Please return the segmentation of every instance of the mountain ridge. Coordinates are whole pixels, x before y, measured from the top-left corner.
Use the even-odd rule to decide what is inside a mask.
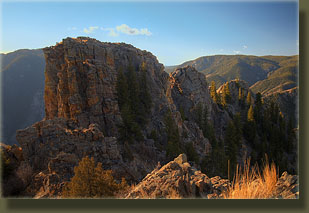
[[[298,61],[298,55],[286,56],[278,56],[268,55],[264,56],[244,55],[214,55],[210,56],[202,56],[198,58],[185,62],[179,65],[175,65],[167,68],[167,72],[171,71],[175,68],[190,65],[194,67],[199,71],[205,74],[208,78],[209,84],[213,79],[218,87],[227,81],[232,80],[238,78],[244,80],[248,82],[250,86],[258,81],[266,79],[268,74],[273,71],[281,67],[285,66],[284,62],[291,64],[288,60],[293,61]],[[251,75],[247,76],[246,72],[250,71]]]

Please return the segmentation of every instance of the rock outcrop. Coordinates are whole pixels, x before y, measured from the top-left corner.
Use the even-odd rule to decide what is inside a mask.
[[[104,161],[106,165],[111,164],[111,161],[121,161],[121,156],[117,147],[117,139],[114,137],[104,137],[97,124],[92,124],[87,128],[78,128],[74,122],[69,123],[72,120],[67,120],[63,118],[54,118],[56,119],[41,121],[19,132],[17,139],[22,145],[25,158],[32,165],[35,171],[41,171],[47,169],[53,161],[59,157],[63,153],[69,153],[72,155],[68,160],[76,159],[80,159],[84,156],[94,156],[99,162]],[[74,166],[79,162],[77,160],[71,165]]]
[[[168,74],[164,73],[164,68],[151,53],[137,49],[130,45],[122,43],[105,43],[86,37],[78,38],[67,38],[54,46],[43,49],[46,61],[45,78],[45,116],[44,120],[36,123],[30,127],[17,131],[16,137],[22,148],[26,160],[33,168],[39,177],[33,179],[33,186],[40,186],[46,189],[40,196],[56,195],[59,190],[47,190],[46,180],[51,174],[59,176],[58,181],[54,181],[56,185],[68,180],[73,176],[73,169],[80,159],[87,155],[102,163],[104,169],[112,169],[116,178],[126,177],[127,181],[138,181],[155,167],[157,160],[164,160],[165,156],[164,152],[156,153],[154,141],[146,138],[154,128],[159,132],[163,132],[164,128],[162,121],[165,113],[170,106],[165,94],[168,83]],[[126,73],[129,66],[133,66],[135,73],[139,71],[142,64],[146,67],[146,76],[153,104],[150,115],[151,121],[145,127],[142,133],[145,140],[137,144],[127,146],[117,140],[119,133],[118,128],[122,123],[122,118],[120,114],[116,89],[118,71],[122,70]],[[59,160],[61,167],[53,166]],[[126,155],[130,155],[130,160],[124,159]],[[71,155],[70,159],[62,157],[67,155]]]
[[[192,113],[197,105],[200,103],[207,105],[209,114],[212,112],[212,107],[213,103],[208,89],[208,85],[206,81],[205,75],[199,72],[193,67],[188,66],[181,68],[175,69],[170,75],[170,79],[171,95],[174,102],[176,106],[178,111],[182,108],[186,117],[191,117],[191,119],[188,118],[188,121],[192,119]]]
[[[275,187],[273,195],[274,198],[285,199],[295,199],[299,198],[299,191],[298,176],[296,175],[291,175],[286,172],[283,172],[281,176],[278,180]]]
[[[265,103],[269,103],[271,101],[278,104],[280,110],[286,118],[290,119],[291,118],[294,122],[295,126],[299,125],[298,124],[298,112],[297,114],[298,108],[297,106],[299,91],[298,87],[294,87],[294,88],[286,90],[281,91],[277,91],[273,93],[268,94],[263,97]]]
[[[217,176],[211,178],[197,170],[197,169],[193,167],[187,162],[187,158],[185,154],[181,154],[172,161],[161,167],[160,164],[137,185],[129,193],[126,198],[134,199],[143,198],[170,198],[174,199],[185,198],[200,198],[213,199],[228,198],[228,191],[232,184],[229,180],[221,178]],[[275,185],[272,195],[268,198],[281,199],[294,199],[299,197],[298,176],[294,175],[290,175],[286,172],[284,172]]]
[[[190,66],[187,66],[182,68],[178,68],[171,72],[169,77],[170,87],[168,90],[168,94],[175,106],[177,111],[183,113],[184,118],[186,119],[182,121],[180,117],[176,117],[182,125],[178,125],[181,133],[185,132],[187,136],[183,138],[184,143],[192,142],[196,151],[200,154],[198,155],[202,157],[210,153],[211,147],[209,140],[203,136],[202,130],[200,129],[196,123],[196,111],[199,105],[203,107],[207,106],[207,110],[209,115],[209,122],[213,122],[212,119],[214,114],[213,107],[215,107],[209,93],[208,86],[205,76],[194,68]]]
[[[117,80],[117,71],[120,69],[126,69],[131,65],[137,70],[143,62],[147,68],[148,74],[152,76],[151,79],[162,86],[160,75],[164,76],[163,67],[151,53],[139,50],[130,45],[122,43],[103,43],[87,37],[80,37],[76,39],[70,38],[65,39],[55,46],[44,48],[44,52],[46,61],[45,80],[45,107],[46,119],[52,119],[58,117],[75,120],[80,127],[86,128],[93,123],[97,123],[107,136],[118,136],[117,125],[121,123],[121,118],[117,101],[117,96],[115,87]],[[162,92],[162,88],[152,88],[155,94]],[[151,85],[156,85],[151,81]]]
[[[221,198],[223,191],[227,190],[230,182],[217,176],[217,177],[210,178],[193,167],[187,162],[187,157],[185,154],[181,154],[176,158],[172,161],[165,165],[161,167],[159,165],[149,174],[128,194],[127,198],[194,198],[198,197],[203,198]]]
[[[56,196],[60,190],[63,182],[68,181],[73,175],[73,169],[81,158],[87,155],[93,157],[97,162],[101,162],[104,169],[112,169],[117,180],[124,176],[129,181],[137,182],[141,180],[145,175],[153,169],[158,161],[167,162],[165,150],[156,148],[154,139],[149,138],[150,134],[155,131],[162,148],[167,145],[164,118],[167,111],[171,108],[173,118],[179,129],[180,135],[185,131],[188,136],[186,141],[180,143],[192,142],[202,155],[207,154],[211,148],[208,140],[204,138],[202,133],[194,122],[184,122],[178,111],[181,101],[173,94],[174,86],[171,86],[168,74],[164,72],[164,68],[151,53],[137,49],[130,45],[122,43],[105,43],[85,37],[67,38],[54,46],[43,49],[46,61],[45,78],[45,119],[25,129],[17,131],[16,137],[22,148],[26,163],[30,164],[35,172],[32,185],[34,189],[28,186],[31,196]],[[142,127],[142,140],[129,145],[118,140],[119,134],[119,127],[123,122],[118,103],[118,96],[116,88],[118,73],[120,69],[126,74],[129,67],[133,67],[135,73],[139,73],[142,66],[145,68],[147,84],[152,101],[152,106],[148,118],[148,122]],[[199,101],[210,103],[206,80],[195,70],[188,68],[186,75],[189,80],[183,79],[177,74],[172,74],[184,91],[185,98],[191,107]],[[193,87],[197,97],[190,96]],[[47,181],[51,174],[54,184],[50,185],[51,181]],[[33,194],[39,187],[40,195]]]

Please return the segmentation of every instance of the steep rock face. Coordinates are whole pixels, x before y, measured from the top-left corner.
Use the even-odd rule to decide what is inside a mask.
[[[196,106],[200,103],[207,105],[209,114],[212,112],[212,105],[213,103],[209,93],[208,86],[205,76],[201,73],[200,73],[191,66],[186,66],[188,67],[180,68],[176,69],[174,72],[170,73],[170,79],[171,95],[173,99],[178,111],[182,108],[186,116],[190,116],[194,110]],[[187,119],[190,120],[190,118]]]
[[[165,165],[161,167],[159,165],[149,174],[128,194],[127,198],[190,198],[194,197],[211,198],[217,198],[222,197],[222,192],[227,189],[230,184],[228,180],[224,180],[219,177],[210,178],[206,175],[197,170],[193,167],[187,162],[187,158],[185,154],[181,154],[176,158],[172,161]]]
[[[183,137],[184,143],[193,142],[195,149],[202,157],[208,154],[211,148],[209,140],[203,136],[203,134],[201,130],[196,123],[196,118],[195,113],[199,104],[202,104],[203,107],[207,106],[208,115],[214,115],[213,108],[213,103],[209,93],[208,86],[204,75],[191,66],[187,66],[187,67],[175,69],[174,71],[170,73],[169,79],[170,85],[168,92],[178,112],[182,111],[186,121],[181,122],[182,125],[179,125],[179,129],[181,130],[181,133],[186,132],[187,137]],[[181,119],[179,116],[175,118]],[[212,120],[210,116],[209,116],[209,120]]]
[[[65,39],[53,47],[44,48],[46,61],[45,82],[45,99],[46,119],[52,119],[56,117],[62,117],[76,121],[82,127],[86,128],[92,123],[97,123],[107,136],[117,136],[117,124],[121,123],[121,119],[118,105],[116,92],[117,72],[120,69],[125,69],[130,65],[137,69],[143,62],[146,64],[148,75],[152,77],[151,85],[162,86],[159,88],[152,88],[155,96],[161,93],[165,83],[160,78],[163,73],[163,65],[158,63],[157,59],[149,52],[139,50],[130,45],[120,43],[103,43],[91,38],[80,37],[76,39],[70,38]]]
[[[164,68],[151,53],[137,49],[130,45],[122,43],[103,43],[91,38],[80,37],[75,39],[67,38],[53,47],[44,48],[46,62],[45,77],[45,119],[25,129],[17,131],[16,137],[22,148],[26,160],[37,174],[28,188],[29,194],[40,197],[55,196],[60,192],[64,182],[69,180],[74,174],[73,169],[82,158],[87,155],[102,163],[104,169],[113,169],[116,180],[124,177],[130,181],[138,181],[155,167],[158,159],[164,161],[165,156],[164,152],[156,151],[153,140],[145,138],[154,128],[159,132],[164,132],[163,118],[170,104],[166,96],[166,90],[168,86],[168,75],[163,70]],[[118,71],[122,70],[126,73],[130,65],[138,73],[142,64],[146,67],[146,77],[153,104],[149,117],[151,121],[145,127],[142,133],[145,140],[126,146],[117,139],[119,132],[118,128],[122,123],[122,118],[120,114],[116,89]],[[60,156],[70,155],[75,161],[65,162]],[[60,159],[67,166],[56,167],[51,166]],[[54,184],[50,185],[49,176],[54,174],[53,179]],[[51,169],[59,167],[58,171]],[[38,194],[34,194],[43,187]]]
[[[296,87],[294,88],[282,91],[269,94],[263,97],[264,101],[265,102],[270,103],[268,102],[272,101],[278,104],[279,107],[281,112],[283,113],[284,117],[293,119],[295,127],[296,125],[297,127],[298,119],[298,110],[297,106],[298,98],[298,87]]]

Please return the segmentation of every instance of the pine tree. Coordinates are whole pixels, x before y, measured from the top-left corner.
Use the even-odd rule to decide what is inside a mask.
[[[62,193],[63,197],[67,197],[82,198],[82,197],[89,198],[110,197],[114,197],[116,193],[120,190],[124,190],[127,186],[125,182],[121,184],[117,184],[114,179],[112,175],[112,170],[102,170],[102,164],[98,162],[97,167],[93,158],[86,156],[79,163],[79,165],[74,168],[74,175],[70,182],[66,184],[64,188]]]
[[[247,104],[250,105],[251,105],[251,100],[252,102],[251,97],[251,92],[249,91],[247,95],[247,99],[245,100],[247,100]]]
[[[128,71],[127,81],[129,85],[129,101],[132,112],[134,115],[134,120],[137,120],[137,114],[139,110],[139,101],[140,103],[139,94],[139,86],[137,80],[136,73],[133,66],[129,64]]]
[[[240,143],[242,136],[243,132],[242,134],[242,129],[241,116],[239,112],[235,114],[233,121],[233,123],[235,127],[235,140],[237,144],[238,148],[239,148]]]
[[[133,143],[134,140],[142,140],[143,138],[140,127],[135,121],[134,115],[131,110],[130,106],[127,104],[125,104],[122,108],[121,115],[123,122],[124,123],[119,126],[120,138],[120,140],[123,141],[127,140],[129,143]]]
[[[291,153],[293,152],[295,148],[294,145],[293,145],[296,138],[296,134],[294,129],[293,126],[293,119],[291,118],[290,117],[288,122],[287,129],[287,138],[286,151],[287,153]]]
[[[256,133],[256,124],[254,118],[253,107],[254,106],[250,105],[247,115],[247,121],[246,121],[243,129],[244,136],[249,143],[251,143],[251,145],[254,145],[255,141]]]
[[[214,81],[211,81],[211,86],[210,91],[211,97],[215,103],[218,103],[219,102],[218,97],[218,93],[217,95],[215,83]]]
[[[243,88],[239,87],[238,98],[238,102],[242,109],[243,108],[244,108],[245,105],[244,94]]]
[[[139,106],[136,112],[137,114],[137,123],[139,123],[141,127],[144,126],[147,120],[147,116],[150,114],[152,105],[152,100],[149,91],[148,83],[146,74],[147,72],[145,63],[142,63],[140,72],[139,81]]]
[[[185,150],[188,157],[189,162],[190,161],[193,161],[198,164],[199,162],[199,157],[194,147],[192,142],[190,142],[185,145]]]
[[[120,138],[121,141],[128,141],[131,143],[135,140],[142,140],[143,136],[141,131],[144,126],[151,111],[152,102],[148,87],[146,72],[147,74],[146,66],[142,64],[141,69],[137,77],[133,66],[129,64],[128,71],[125,76],[120,68],[118,72],[118,78],[116,86],[117,90],[118,98],[118,103],[122,118],[123,122],[124,123],[119,126]]]
[[[279,106],[273,101],[271,101],[270,106],[270,118],[273,123],[276,124],[278,123],[279,113]]]
[[[261,93],[258,92],[256,95],[255,102],[254,113],[254,117],[257,123],[260,123],[262,120],[262,100]]]
[[[241,86],[240,88],[239,86],[238,97],[239,102],[242,100],[243,94]]]
[[[255,121],[254,120],[254,114],[253,107],[254,106],[250,105],[248,112],[247,120],[251,122]]]
[[[231,103],[231,96],[229,86],[229,82],[227,82],[224,88],[225,90],[225,95],[226,103]]]
[[[181,152],[180,144],[180,140],[179,133],[177,125],[176,125],[171,112],[169,109],[166,114],[164,119],[165,127],[167,135],[167,146],[166,155],[170,158],[168,159],[172,159],[178,156]]]
[[[227,146],[227,156],[230,161],[230,166],[232,177],[233,175],[233,173],[236,168],[237,162],[238,146],[239,142],[236,135],[236,129],[232,121],[231,120],[228,124],[225,135],[225,143]]]
[[[118,103],[120,111],[121,111],[123,105],[125,105],[128,101],[129,94],[128,93],[128,87],[126,77],[123,72],[122,69],[119,69],[118,72],[116,88],[117,93],[118,97]]]
[[[197,124],[202,131],[203,127],[203,106],[201,102],[199,102],[196,107],[195,112],[195,120]]]
[[[223,85],[223,91],[221,95],[221,103],[223,106],[224,107],[228,106],[226,105],[230,103],[231,103],[231,96],[229,88],[229,84],[227,81],[227,83]]]

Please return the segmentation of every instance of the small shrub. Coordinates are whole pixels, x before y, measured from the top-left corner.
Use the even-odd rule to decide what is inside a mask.
[[[94,159],[87,156],[80,161],[78,166],[74,168],[74,176],[69,183],[67,183],[63,190],[62,195],[63,197],[82,198],[91,198],[110,197],[114,197],[127,187],[125,180],[124,180],[119,184],[115,181],[112,175],[112,170],[102,170],[102,164],[98,163],[96,166]]]
[[[185,150],[189,160],[192,161],[193,161],[198,164],[199,162],[199,157],[194,147],[192,142],[190,142],[185,145]]]

